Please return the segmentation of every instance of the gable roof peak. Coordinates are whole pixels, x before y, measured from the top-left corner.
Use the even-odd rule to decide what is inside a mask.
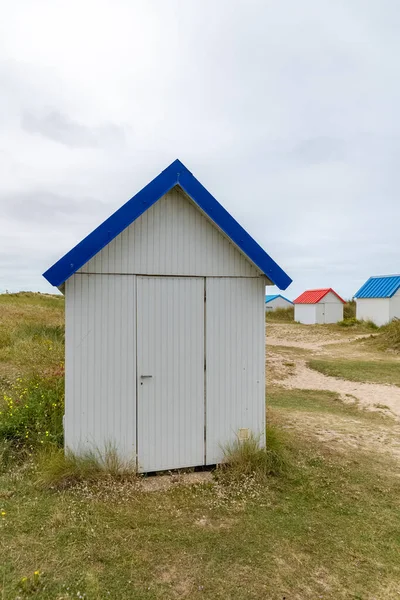
[[[281,289],[286,289],[292,280],[279,266],[206,189],[192,174],[179,159],[175,159],[172,163],[93,231],[42,275],[53,285],[59,287],[70,277],[162,197],[178,184],[187,195],[209,218],[270,281]]]
[[[345,305],[345,300],[338,295],[332,288],[321,288],[319,289],[315,289],[307,290],[304,292],[293,301],[294,304],[316,304],[320,302],[328,293],[332,293]]]

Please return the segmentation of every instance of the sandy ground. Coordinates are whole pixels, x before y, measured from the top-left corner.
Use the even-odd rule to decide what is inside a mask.
[[[322,356],[338,356],[352,358],[363,356],[363,351],[353,341],[370,336],[347,333],[333,332],[322,327],[291,325],[267,324],[267,333],[268,369],[272,374],[272,381],[288,388],[326,390],[337,392],[343,401],[355,399],[363,406],[371,410],[384,410],[384,406],[400,419],[400,388],[393,385],[354,382],[324,375],[307,367],[304,358],[290,352],[285,353],[284,349],[296,348],[309,351],[309,357]],[[374,356],[364,350],[364,359],[373,356],[376,360],[383,359],[381,355]]]
[[[372,334],[357,334],[350,332],[334,332],[328,329],[324,329],[323,326],[303,326],[295,324],[266,324],[267,346],[283,346],[297,348],[314,351],[323,351],[328,346],[338,344],[347,344],[363,338],[368,338]]]
[[[336,392],[340,395],[341,399],[346,401],[349,397],[353,397],[357,399],[359,403],[369,409],[381,409],[386,406],[396,415],[400,418],[400,388],[392,385],[354,382],[327,376],[316,371],[308,368],[303,361],[299,361],[296,366],[295,373],[282,381],[282,385],[289,388],[328,390]]]
[[[177,471],[178,472],[154,476],[145,477],[140,480],[140,487],[143,492],[152,492],[165,491],[176,485],[188,485],[209,483],[213,483],[213,480],[211,471],[203,471],[186,473]]]
[[[304,435],[318,438],[333,449],[345,452],[350,452],[355,449],[386,454],[396,459],[400,459],[400,388],[392,385],[354,382],[324,375],[307,367],[306,362],[307,358],[342,358],[372,360],[384,360],[388,357],[356,341],[370,335],[360,335],[349,332],[337,332],[325,327],[304,326],[268,323],[266,328],[267,338],[267,384],[276,384],[291,389],[302,389],[325,390],[336,392],[344,402],[357,402],[359,406],[392,417],[382,422],[372,422],[354,417],[324,413],[311,413],[302,410],[286,412],[286,428],[301,429]]]

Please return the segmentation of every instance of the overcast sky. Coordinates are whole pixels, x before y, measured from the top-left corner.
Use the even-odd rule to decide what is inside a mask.
[[[398,0],[109,0],[20,0],[3,4],[0,29],[0,290],[53,291],[40,274],[169,164],[178,157],[295,281],[285,292],[291,299],[307,288],[330,287],[350,298],[369,275],[400,273],[400,115],[400,13]]]

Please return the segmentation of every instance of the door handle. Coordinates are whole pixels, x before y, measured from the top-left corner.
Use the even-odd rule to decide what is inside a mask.
[[[142,379],[152,378],[152,375],[142,375],[140,376],[141,378]]]

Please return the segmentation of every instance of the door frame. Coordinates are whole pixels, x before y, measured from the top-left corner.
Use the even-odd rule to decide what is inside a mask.
[[[203,384],[203,394],[202,405],[203,425],[202,444],[203,442],[202,462],[199,461],[195,466],[207,465],[206,454],[207,450],[206,443],[206,437],[207,433],[206,428],[207,395],[206,386],[207,373],[206,368],[206,276],[200,276],[161,275],[145,275],[141,274],[136,276],[136,305],[135,309],[136,333],[136,338],[135,342],[136,350],[136,404],[135,408],[136,418],[136,429],[135,433],[136,449],[136,470],[139,472],[153,472],[140,469],[140,438],[141,434],[139,425],[140,421],[140,399],[141,395],[140,390],[141,377],[139,361],[139,333],[140,323],[143,318],[139,304],[140,284],[140,280],[157,280],[155,279],[182,280],[188,279],[193,280],[203,280],[202,292],[203,312],[202,310],[203,332],[202,340],[203,346],[203,363],[202,361],[203,374],[202,378]],[[185,468],[185,466],[180,467],[171,467],[172,469],[177,468]],[[189,467],[194,465],[186,465]]]

